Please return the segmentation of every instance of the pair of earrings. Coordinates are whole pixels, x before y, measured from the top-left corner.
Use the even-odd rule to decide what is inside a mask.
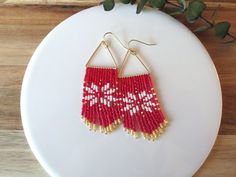
[[[81,115],[84,122],[88,125],[91,130],[96,130],[99,126],[102,133],[110,133],[121,124],[127,132],[137,138],[141,133],[145,139],[154,140],[158,138],[163,131],[167,123],[161,110],[156,93],[154,90],[149,70],[134,50],[127,47],[111,32],[104,33],[104,38],[98,46],[86,64],[86,70],[84,80],[83,88],[82,111]],[[129,55],[134,55],[144,67],[149,72],[145,74],[127,77],[122,77],[122,71]],[[115,66],[114,68],[109,68],[95,67],[88,65],[100,47],[105,47],[111,56]],[[115,59],[108,44],[105,40],[105,36],[109,34],[113,35],[118,41],[127,51],[124,59],[119,69]],[[150,45],[140,41],[132,39],[128,44],[128,47],[131,42],[139,42],[143,44]]]

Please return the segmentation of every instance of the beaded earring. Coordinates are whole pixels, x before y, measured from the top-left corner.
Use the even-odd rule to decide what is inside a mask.
[[[122,119],[122,123],[124,128],[127,132],[137,138],[139,131],[143,135],[145,139],[154,140],[158,138],[163,131],[167,123],[161,110],[160,106],[151,78],[150,72],[149,70],[142,60],[133,49],[127,48],[127,52],[124,59],[120,69],[118,77],[119,99],[119,114]],[[138,75],[134,76],[126,77],[122,77],[122,71],[127,60],[130,55],[134,55],[147,71],[147,74]],[[148,45],[154,45],[152,44],[147,44],[143,42],[136,40],[131,40],[128,44],[128,47],[131,42],[137,42]]]
[[[117,80],[118,76],[117,64],[115,59],[109,47],[108,43],[104,40],[102,40],[89,59],[86,64],[86,69],[84,79],[83,90],[82,109],[81,116],[85,123],[89,126],[90,130],[96,130],[99,126],[101,132],[106,134],[112,132],[121,122],[119,118],[118,110],[116,109],[118,100],[117,98],[118,84]],[[109,68],[97,67],[89,66],[90,62],[97,52],[101,47],[105,47],[110,55],[114,63],[114,68]]]

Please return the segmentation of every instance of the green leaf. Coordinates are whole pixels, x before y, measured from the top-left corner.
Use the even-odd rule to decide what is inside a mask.
[[[227,34],[231,25],[229,22],[223,21],[225,22],[220,22],[216,24],[215,25],[214,27],[215,31],[215,35],[220,38],[223,39]]]
[[[180,4],[183,9],[186,9],[186,4],[187,6],[186,1],[187,0],[177,0],[179,4]]]
[[[160,9],[164,7],[166,3],[166,0],[149,0],[149,1],[153,8],[160,8]]]
[[[186,15],[185,13],[186,17],[186,18],[189,23],[193,23],[195,19],[196,20],[198,18],[205,9],[206,7],[205,3],[200,0],[192,0],[189,4],[187,8]]]
[[[104,0],[103,2],[103,6],[105,11],[109,11],[113,9],[115,4],[114,0]]]
[[[199,27],[193,31],[197,33],[198,32],[202,32],[207,30],[211,28],[211,26],[210,25],[207,25]]]
[[[139,14],[143,9],[148,0],[140,0],[137,6],[136,13]]]
[[[128,4],[132,1],[130,0],[121,0],[121,2],[125,4]]]

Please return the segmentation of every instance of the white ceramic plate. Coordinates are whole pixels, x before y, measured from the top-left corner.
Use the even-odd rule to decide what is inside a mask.
[[[210,151],[216,138],[221,118],[222,104],[220,84],[216,71],[211,59],[203,45],[186,27],[171,17],[157,10],[146,10],[139,15],[135,14],[136,6],[122,5],[116,5],[115,9],[106,13],[101,6],[90,8],[74,15],[64,21],[51,32],[47,36],[41,43],[33,55],[26,71],[22,87],[21,104],[22,121],[27,139],[34,154],[41,164],[51,176],[62,177],[175,177],[191,177],[203,163]],[[133,38],[148,42],[155,42],[159,45],[150,47],[139,44],[133,45],[137,50],[151,70],[153,79],[164,111],[170,123],[166,131],[158,141],[152,142],[142,139],[135,140],[125,133],[122,128],[107,136],[98,132],[90,132],[80,119],[82,86],[85,69],[84,65],[102,38],[103,33],[111,30],[125,42]],[[121,48],[119,44],[109,37],[115,55],[120,64],[126,51]],[[126,72],[131,73],[140,71],[140,65],[131,63],[136,67],[128,67]],[[95,60],[105,65],[107,61],[101,61],[105,58],[105,53],[101,52],[101,56]]]

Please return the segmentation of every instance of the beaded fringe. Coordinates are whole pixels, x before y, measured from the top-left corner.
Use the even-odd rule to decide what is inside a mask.
[[[123,120],[123,124],[125,131],[131,135],[136,138],[143,134],[144,139],[151,140],[155,140],[163,133],[167,123],[161,110],[156,93],[154,90],[150,75],[151,74],[145,74],[143,75],[120,78],[118,79],[119,87],[119,95],[121,95],[122,99],[120,99],[120,115]]]
[[[150,140],[154,140],[153,141],[157,139],[162,135],[160,134],[163,134],[168,123],[167,120],[164,120],[163,123],[159,124],[159,127],[154,130],[150,133],[146,133],[137,131],[135,131],[132,129],[123,128],[125,129],[123,130],[135,138],[139,138],[141,135],[145,138],[144,139]]]
[[[116,105],[116,96],[118,88],[117,87],[117,70],[110,68],[97,68],[87,67],[84,80],[83,97],[82,104],[83,102],[82,109],[82,118],[87,125],[88,125],[91,130],[96,130],[97,126],[100,127],[101,133],[109,133],[115,129],[121,122],[119,118],[118,110],[115,109]]]
[[[83,117],[82,115],[81,118],[84,122],[89,128],[90,131],[97,131],[95,130],[99,129],[101,133],[109,134],[110,133],[116,129],[121,123],[121,120],[120,119],[116,119],[113,123],[110,124],[105,127],[101,126],[102,125],[97,125],[88,121],[88,119]]]
[[[159,102],[151,80],[150,74],[146,74],[137,76],[118,78],[117,69],[107,68],[97,68],[87,67],[84,82],[82,106],[82,110],[81,117],[85,124],[89,126],[89,129],[95,131],[99,128],[101,132],[106,134],[110,133],[118,127],[122,123],[125,131],[136,138],[141,135],[148,140],[155,140],[162,134],[167,124],[167,123],[161,110]]]

